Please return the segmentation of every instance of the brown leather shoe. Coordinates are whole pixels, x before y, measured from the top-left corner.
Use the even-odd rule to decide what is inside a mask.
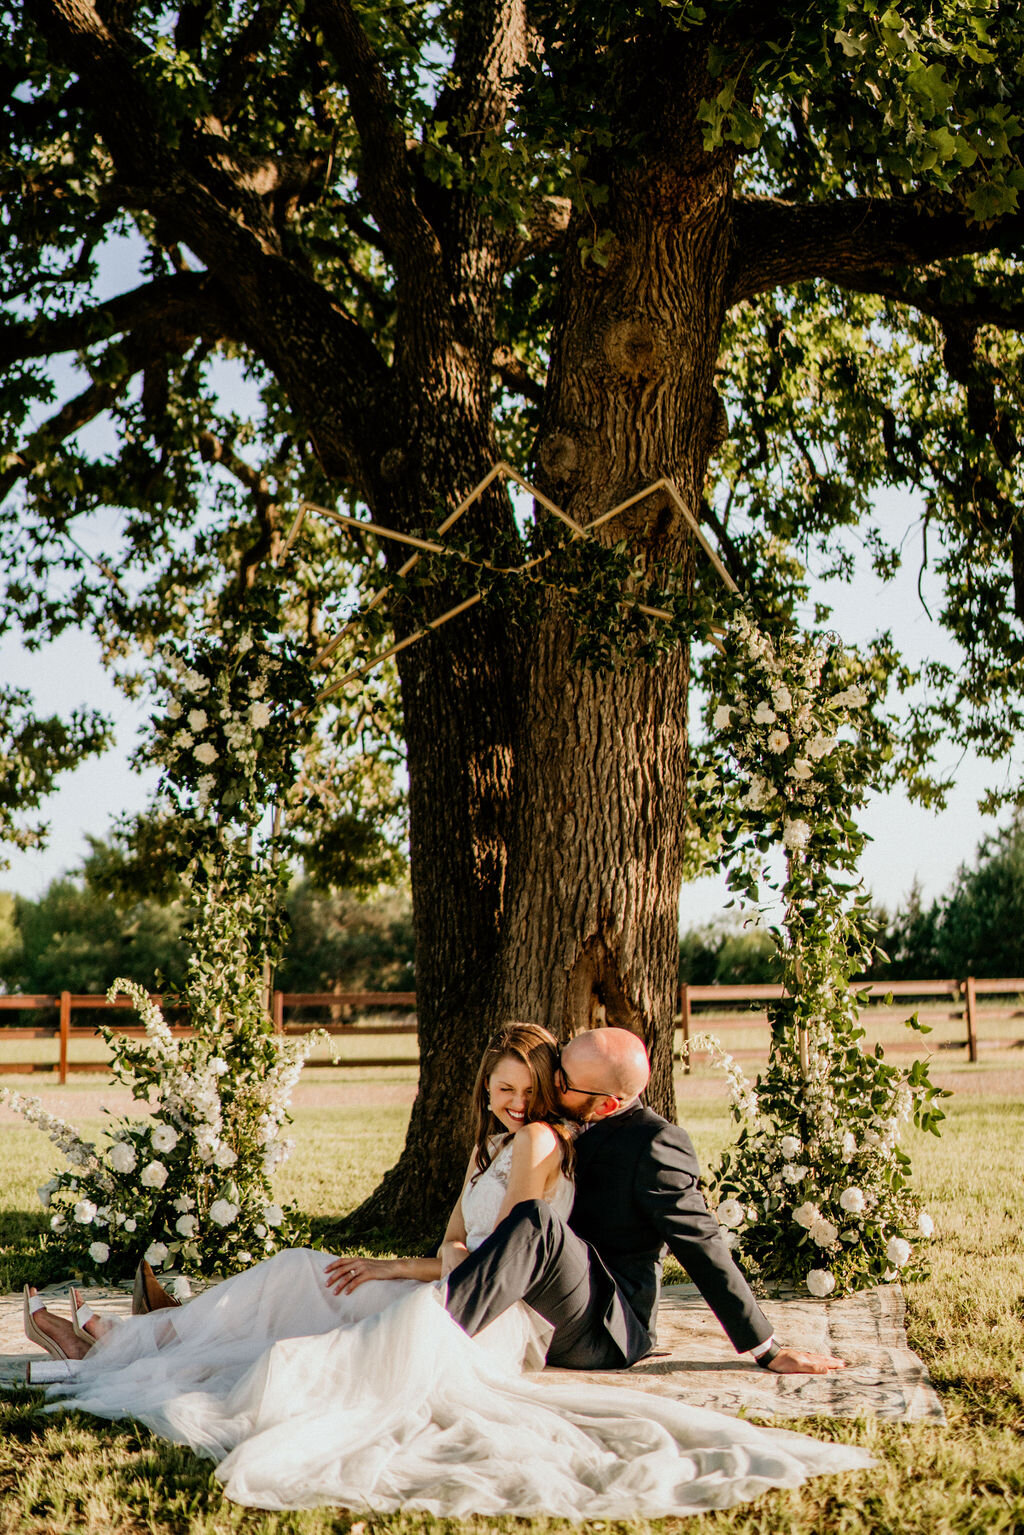
[[[179,1307],[182,1303],[173,1297],[161,1286],[148,1262],[142,1260],[137,1267],[134,1278],[132,1301],[132,1315],[141,1315],[162,1309]]]

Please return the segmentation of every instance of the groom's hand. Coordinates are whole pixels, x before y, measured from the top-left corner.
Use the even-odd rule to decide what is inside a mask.
[[[845,1361],[835,1356],[818,1354],[782,1346],[766,1368],[776,1373],[793,1373],[826,1374],[832,1371],[845,1368]]]

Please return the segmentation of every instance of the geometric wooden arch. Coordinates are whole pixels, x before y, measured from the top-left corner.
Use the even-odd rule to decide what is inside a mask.
[[[438,528],[436,539],[426,539],[392,530],[368,519],[359,519],[307,501],[302,501],[277,559],[282,561],[296,540],[308,511],[338,524],[412,547],[415,551],[401,567],[398,576],[405,576],[425,553],[469,559],[460,552],[438,541],[473,505],[499,476],[516,483],[546,510],[569,528],[573,541],[591,537],[598,528],[659,490],[667,493],[727,589],[735,595],[739,589],[671,481],[663,476],[582,527],[505,460],[499,460]],[[362,676],[402,650],[414,644],[482,600],[485,594],[478,592],[368,660],[322,690],[316,698],[318,703],[341,691],[350,681]],[[321,649],[314,661],[315,667],[327,663],[363,618],[383,601],[390,589],[390,583],[377,592],[364,607]],[[505,575],[524,574],[549,559],[551,551],[516,567],[498,567],[486,561],[469,562]],[[637,603],[638,610],[647,616],[667,620],[673,616],[665,610]]]

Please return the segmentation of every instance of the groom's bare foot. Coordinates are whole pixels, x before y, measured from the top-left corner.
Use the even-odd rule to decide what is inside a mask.
[[[59,1345],[66,1357],[72,1359],[83,1359],[92,1346],[76,1335],[70,1321],[43,1307],[33,1312],[32,1319],[39,1331]],[[36,1291],[31,1289],[30,1293],[34,1295]]]

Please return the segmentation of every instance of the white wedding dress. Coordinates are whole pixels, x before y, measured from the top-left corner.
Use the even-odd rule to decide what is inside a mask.
[[[418,1508],[438,1516],[549,1514],[573,1520],[653,1517],[729,1507],[774,1486],[794,1487],[810,1475],[871,1465],[867,1452],[745,1422],[614,1385],[540,1383],[522,1371],[543,1324],[521,1303],[471,1340],[443,1309],[443,1286],[407,1281],[370,1281],[348,1296],[332,1296],[322,1277],[330,1256],[309,1249],[286,1252],[205,1292],[184,1308],[153,1313],[112,1330],[89,1354],[72,1381],[50,1390],[60,1403],[109,1418],[130,1417],[218,1462],[217,1474],[233,1501],[267,1510],[332,1504],[381,1512]],[[511,1158],[511,1140],[462,1196],[468,1246],[473,1249],[491,1232],[503,1202]],[[572,1185],[561,1178],[550,1201],[565,1216],[572,1204]]]

